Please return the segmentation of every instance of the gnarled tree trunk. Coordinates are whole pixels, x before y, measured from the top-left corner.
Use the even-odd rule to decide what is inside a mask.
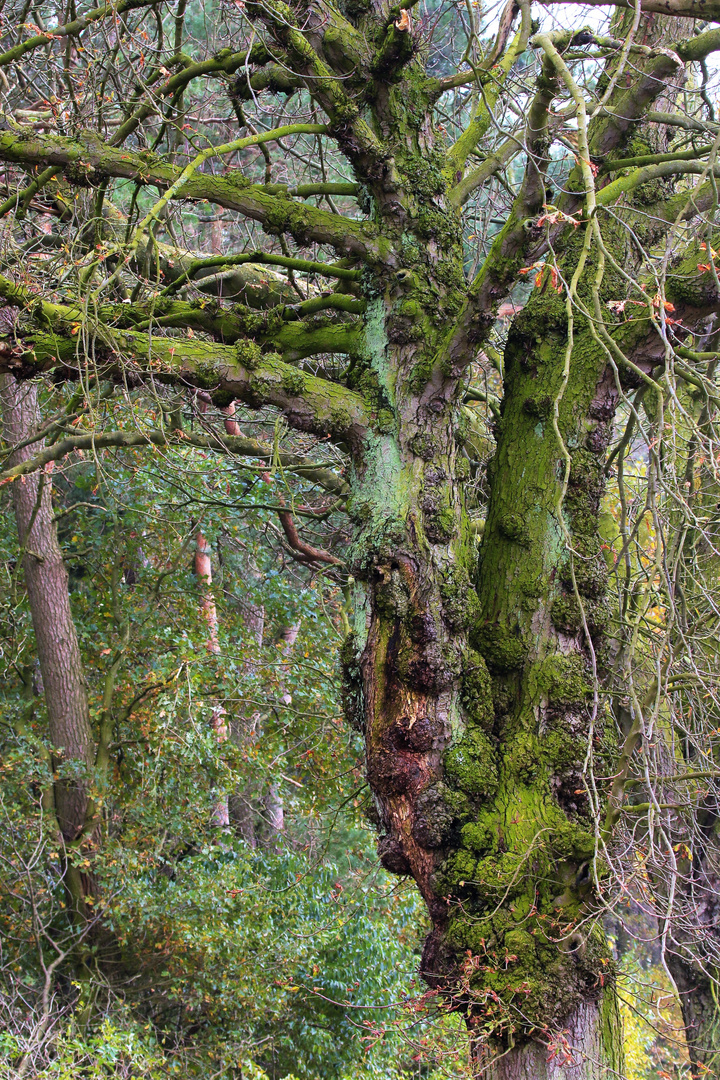
[[[622,1052],[610,952],[594,908],[596,824],[589,796],[596,776],[612,776],[617,748],[612,718],[596,705],[597,651],[604,624],[606,570],[600,547],[598,518],[618,390],[608,353],[548,272],[513,325],[505,352],[503,402],[490,476],[490,501],[478,563],[463,503],[462,431],[457,420],[463,373],[485,331],[481,313],[449,342],[445,333],[461,304],[462,259],[455,215],[428,171],[421,174],[410,136],[395,162],[406,211],[399,261],[366,315],[369,375],[374,379],[379,408],[390,411],[357,461],[351,511],[357,526],[350,567],[356,582],[355,626],[344,650],[349,715],[365,731],[368,776],[384,832],[378,847],[385,868],[415,877],[434,923],[423,954],[421,973],[466,1013],[479,1076],[595,1078],[621,1068]],[[548,55],[527,125],[533,158],[516,209],[517,219],[530,218],[544,201],[548,108],[561,80],[548,38]],[[559,243],[564,274],[586,306],[612,299],[619,284],[614,274],[598,275],[598,252],[586,261],[581,246],[593,227],[569,225]],[[627,133],[599,120],[589,131],[590,161],[622,155]],[[616,259],[631,269],[635,251],[624,227],[610,224],[605,237]],[[560,204],[568,216],[578,208],[579,165]],[[664,87],[656,77],[645,80],[643,109]],[[508,226],[503,255],[511,266],[514,238]],[[663,53],[668,74],[679,66],[679,58]]]

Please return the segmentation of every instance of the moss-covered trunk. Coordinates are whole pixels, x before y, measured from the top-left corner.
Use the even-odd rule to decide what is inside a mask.
[[[588,759],[596,774],[610,775],[605,716],[593,708],[592,639],[600,627],[604,573],[597,532],[603,458],[616,396],[603,355],[587,334],[576,339],[571,377],[559,402],[559,426],[573,463],[563,503],[564,452],[550,419],[562,380],[568,326],[563,299],[551,290],[540,290],[514,328],[507,352],[505,399],[480,568],[463,506],[463,471],[453,419],[460,380],[432,365],[434,328],[442,322],[443,283],[408,284],[405,270],[376,301],[368,326],[368,360],[363,379],[374,378],[388,418],[375,433],[356,468],[351,508],[357,527],[351,566],[355,581],[355,625],[344,652],[348,712],[365,733],[368,775],[381,827],[379,854],[387,870],[415,877],[434,924],[425,946],[421,973],[466,1014],[480,1068],[500,1054],[493,1076],[597,1076],[598,1061],[616,1068],[619,1056],[610,954],[593,911],[595,832],[587,798]]]
[[[511,1046],[514,1028],[526,1033],[528,1020],[542,1032],[569,1031],[568,1042],[590,1064],[594,1056],[582,1048],[597,1039],[612,1053],[602,1015],[612,1011],[612,963],[601,926],[593,912],[595,886],[601,869],[595,858],[596,838],[592,805],[614,768],[614,729],[594,697],[602,625],[605,570],[598,533],[598,511],[603,488],[603,462],[618,393],[605,356],[586,329],[577,327],[567,368],[568,322],[565,300],[546,283],[513,325],[506,352],[505,391],[487,522],[480,555],[478,590],[482,616],[474,638],[492,673],[500,783],[494,801],[483,810],[482,826],[463,829],[462,875],[480,884],[467,887],[453,927],[457,942],[476,951],[485,948],[496,970],[486,976],[486,985],[497,993],[500,1047]],[[557,1058],[562,1059],[562,1041],[549,1039]]]
[[[368,299],[366,361],[356,366],[357,387],[374,398],[379,422],[355,461],[351,513],[358,528],[350,562],[356,590],[355,625],[344,651],[348,710],[365,734],[368,773],[381,829],[379,852],[386,869],[415,877],[434,923],[423,953],[422,972],[466,1017],[479,1073],[495,1077],[592,1077],[623,1068],[612,963],[596,900],[604,871],[597,844],[604,799],[618,758],[614,723],[600,699],[607,568],[600,548],[599,519],[606,455],[619,393],[617,373],[585,314],[627,295],[628,278],[639,266],[636,240],[650,248],[660,235],[644,213],[637,219],[630,208],[669,195],[670,187],[638,192],[603,227],[603,257],[590,225],[567,224],[553,242],[561,278],[546,274],[512,327],[505,352],[503,399],[483,542],[477,558],[463,506],[457,423],[464,374],[493,313],[478,309],[474,324],[444,352],[442,334],[457,318],[464,287],[457,221],[433,175],[431,149],[418,156],[396,154],[405,207],[393,235],[389,211],[382,218],[390,253]],[[520,219],[533,216],[545,198],[540,171],[548,147],[543,127],[557,74],[549,59],[531,112],[537,177],[531,171],[515,208]],[[598,116],[589,127],[587,153],[592,165],[625,153],[630,131]],[[650,75],[639,77],[638,103],[617,92],[625,113],[657,98],[679,61],[662,49]],[[590,171],[580,163],[569,179],[560,215],[578,212]],[[648,333],[637,320],[615,329],[615,344],[633,356],[634,335]],[[509,227],[499,238],[498,259],[512,260],[514,235]],[[665,134],[661,128],[648,149],[662,151]],[[663,37],[660,20],[650,33]]]

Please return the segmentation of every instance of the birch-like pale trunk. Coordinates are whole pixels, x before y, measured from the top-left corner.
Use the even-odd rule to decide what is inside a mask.
[[[211,548],[202,531],[197,529],[194,566],[200,589],[201,597],[200,604],[202,613],[208,632],[206,647],[209,653],[216,657],[220,657],[219,625],[216,605],[212,589],[212,573]],[[225,709],[219,702],[213,706],[210,724],[218,743],[223,744],[228,738],[228,728]],[[212,824],[220,828],[229,827],[230,821],[227,795],[223,794],[216,798],[212,814]]]

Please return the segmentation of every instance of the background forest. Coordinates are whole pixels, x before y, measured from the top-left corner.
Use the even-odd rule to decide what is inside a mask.
[[[103,917],[118,939],[120,979],[107,981],[93,966],[91,947],[80,972],[70,963],[59,854],[43,822],[40,793],[48,775],[33,732],[42,721],[42,693],[11,516],[3,520],[4,591],[2,857],[3,1062],[8,1076],[28,1048],[33,1052],[28,1075],[133,1077],[162,1075],[379,1076],[408,1068],[422,1050],[425,1025],[415,973],[423,920],[419,900],[407,884],[399,886],[376,863],[358,740],[345,729],[338,700],[337,649],[342,637],[342,593],[332,578],[294,562],[278,534],[277,515],[263,508],[284,498],[303,506],[307,493],[272,462],[263,473],[185,453],[82,454],[53,476],[55,514],[68,570],[93,718],[99,716],[112,686],[113,748],[123,748],[102,791],[103,835],[97,856],[103,883]],[[217,647],[207,648],[206,589],[194,568],[199,534],[210,553]],[[220,706],[231,736],[219,743],[210,720]],[[214,815],[219,799],[228,801],[229,827],[219,826]],[[64,402],[47,402],[48,415]]]
[[[268,62],[256,16],[242,1],[121,2],[99,14],[75,2],[0,1],[1,218],[0,267],[3,430],[0,494],[0,1076],[9,1080],[192,1077],[208,1080],[456,1080],[473,1074],[463,1010],[417,973],[431,919],[404,862],[376,845],[381,816],[366,779],[365,751],[341,649],[354,624],[351,556],[361,512],[347,508],[358,466],[337,428],[351,423],[331,401],[328,435],[303,420],[297,399],[321,382],[375,394],[360,351],[346,344],[374,296],[367,269],[291,219],[287,227],[242,213],[210,187],[176,203],[169,173],[154,187],[123,168],[119,147],[140,155],[141,166],[226,181],[234,168],[269,196],[305,198],[316,212],[357,223],[373,201],[329,136],[312,93],[284,63]],[[717,942],[698,913],[692,866],[707,857],[706,894],[717,869],[717,449],[716,328],[711,317],[678,348],[677,367],[622,387],[595,532],[604,579],[561,629],[593,641],[600,608],[615,649],[593,664],[592,700],[625,771],[597,773],[616,799],[605,820],[591,760],[570,794],[597,796],[596,839],[604,859],[593,916],[608,933],[607,978],[617,984],[627,1080],[691,1077],[682,1003],[667,957],[673,937],[716,1006],[708,1028],[717,1040]],[[527,187],[530,151],[522,135],[535,84],[550,76],[528,34],[565,31],[567,9],[492,6],[427,0],[413,7],[413,52],[438,87],[432,123],[454,149],[479,117],[483,124],[456,177],[465,211],[458,247],[467,281],[475,279]],[[462,435],[464,537],[475,554],[484,533],[503,406],[504,353],[514,320],[533,296],[573,292],[549,245],[534,259],[521,258],[497,296],[482,347],[474,351],[457,409]],[[654,122],[670,125],[664,107],[682,117],[663,155],[633,144],[621,160],[639,168],[704,156],[701,180],[715,183],[719,133],[711,46],[688,57],[686,80],[669,81]],[[658,59],[668,42],[635,43],[641,4],[619,16],[575,10],[567,60],[588,98],[608,100],[607,58]],[[582,131],[568,95],[554,113],[536,226],[575,230],[580,222],[554,205],[580,168]],[[85,697],[92,744],[84,763],[52,745],[52,694],[39,659],[41,635],[64,650],[59,695]],[[250,374],[266,363],[282,389],[236,397],[222,389],[197,346],[221,341]],[[693,245],[693,267],[719,283],[711,229],[716,200],[696,236],[677,221],[671,251]],[[659,269],[647,317],[666,334],[676,312]],[[54,377],[28,378],[15,346],[31,325],[34,347]],[[91,163],[92,138],[68,161],[65,146],[81,131],[113,148],[115,167]],[[33,567],[50,569],[57,554],[59,590],[33,608]],[[501,1029],[499,995],[482,990],[488,1033]],[[79,790],[87,804],[73,840],[62,825]],[[656,197],[676,197],[658,172],[634,185]],[[409,9],[389,9],[389,37],[409,34]],[[506,970],[518,957],[487,947],[484,971]],[[561,1059],[568,1043],[543,1028],[544,1051]],[[191,357],[191,376],[165,377],[184,348]],[[641,748],[633,705],[638,697],[650,720]],[[102,319],[123,361],[108,367]],[[149,363],[138,361],[131,334],[147,334]],[[379,81],[392,81],[396,55],[381,54]],[[715,1042],[696,1075],[718,1076]],[[523,544],[525,523],[512,518],[505,537]],[[619,321],[637,299],[605,303]],[[654,273],[664,256],[659,242],[646,244]],[[701,35],[709,25],[685,18],[684,33]],[[552,411],[549,397],[532,418],[540,427]],[[463,986],[472,999],[470,950]]]

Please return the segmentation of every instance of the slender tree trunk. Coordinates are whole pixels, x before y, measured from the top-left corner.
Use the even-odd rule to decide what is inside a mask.
[[[284,804],[277,782],[271,781],[263,801],[265,810],[265,824],[269,834],[270,843],[277,843],[285,828],[284,813]]]
[[[253,796],[257,794],[253,778],[240,783],[230,799],[229,806],[231,821],[246,843],[253,848],[257,846],[256,825],[256,813],[253,803]],[[243,602],[244,614],[244,624],[249,640],[259,653],[262,649],[265,621],[264,607],[248,602]],[[240,747],[247,747],[254,737],[261,720],[261,715],[258,709],[250,706],[238,718],[233,726],[233,735]],[[246,678],[251,678],[256,670],[256,664],[252,658],[244,664]],[[249,565],[245,572],[253,577],[254,571]]]
[[[51,465],[44,472],[31,474],[16,481],[12,487],[13,506],[23,555],[22,560],[48,716],[48,732],[53,754],[55,815],[64,845],[76,842],[86,826],[89,803],[89,772],[94,764],[95,748],[90,721],[82,661],[69,599],[68,578],[57,536],[52,503]],[[30,437],[38,427],[37,385],[27,382],[19,383],[6,374],[2,388],[3,422],[6,441],[14,445]],[[97,890],[90,876],[80,873],[68,860],[65,875],[67,886],[78,915],[92,917],[92,909],[86,909],[86,899]],[[38,442],[15,451],[10,461],[17,463],[37,452]]]
[[[198,529],[196,537],[196,544],[194,564],[201,592],[201,610],[208,629],[206,648],[215,657],[220,656],[219,629],[217,611],[212,589],[212,573],[211,548],[202,531]],[[215,703],[210,723],[218,743],[224,743],[228,737],[228,729],[225,708],[219,703]],[[212,822],[215,826],[223,828],[228,827],[230,823],[227,794],[217,797],[212,814]]]
[[[253,808],[251,794],[246,785],[242,791],[236,791],[229,799],[229,816],[245,841],[252,847],[256,847],[255,813]],[[245,625],[250,637],[260,650],[262,648],[265,618],[264,608],[250,604],[246,604]],[[221,410],[225,417],[224,424],[226,433],[231,436],[242,436],[242,430],[235,416],[235,406],[232,402]],[[247,741],[246,721],[242,720],[238,736],[241,742]],[[259,714],[255,711],[249,719],[251,728],[259,721]],[[254,665],[248,665],[247,674],[251,676]],[[282,830],[282,802],[280,806],[281,822],[280,827]],[[266,804],[266,814],[271,817],[271,813]]]
[[[269,843],[277,845],[285,828],[284,811],[284,805],[278,782],[271,778],[268,789],[263,801],[265,810],[265,825],[269,835]],[[283,627],[280,634],[280,641],[282,645],[284,666],[289,663],[292,651],[300,629],[300,621]],[[279,696],[282,703],[287,707],[292,704],[292,696],[287,688],[285,680],[285,672],[282,672],[279,682]]]

